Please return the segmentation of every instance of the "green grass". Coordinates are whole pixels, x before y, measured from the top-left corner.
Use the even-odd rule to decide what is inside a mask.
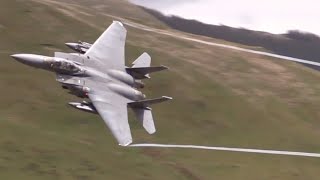
[[[52,55],[54,51],[70,51],[64,46],[64,42],[82,40],[93,42],[102,31],[113,20],[100,14],[106,9],[89,12],[95,3],[94,1],[82,8],[84,1],[77,6],[46,5],[32,1],[10,0],[3,0],[0,5],[0,24],[5,28],[0,28],[0,51],[8,54],[0,53],[0,85],[1,89],[0,118],[0,179],[161,179],[286,179],[290,180],[301,179],[318,179],[320,159],[207,151],[195,150],[140,148],[122,148],[118,146],[99,116],[84,113],[68,107],[65,103],[77,99],[66,93],[54,79],[53,74],[21,65],[10,58],[9,54],[22,52]],[[147,88],[143,91],[150,97],[165,95],[174,96],[174,101],[158,105],[153,108],[158,132],[152,136],[148,135],[131,115],[130,122],[135,142],[191,144],[320,152],[320,145],[318,140],[320,136],[319,112],[320,96],[319,73],[298,64],[211,47],[128,28],[128,42],[126,46],[126,55],[129,64],[144,51],[151,53],[154,65],[161,64],[169,66],[172,70],[153,75],[151,80],[146,80]],[[126,11],[125,18],[138,19],[144,17],[144,13],[134,8],[130,9],[128,4],[123,1],[98,1],[105,4],[113,4],[110,12],[117,16]],[[80,8],[74,12],[76,17],[69,16],[56,8]],[[146,24],[162,27],[161,23],[146,21],[152,17],[145,17]],[[96,15],[91,17],[79,13],[79,10]],[[121,5],[127,4],[125,9]]]

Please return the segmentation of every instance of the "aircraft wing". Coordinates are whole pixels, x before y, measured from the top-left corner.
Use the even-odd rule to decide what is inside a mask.
[[[126,146],[132,143],[132,138],[128,120],[127,106],[128,100],[112,92],[98,91],[94,91],[88,95],[94,106],[104,121],[105,123],[111,131],[113,135],[121,146]]]
[[[115,21],[107,28],[107,29],[95,42],[91,47],[85,54],[85,56],[86,56],[94,61],[99,61],[99,66],[103,66],[100,68],[107,69],[115,69],[124,71],[125,67],[125,44],[127,31],[121,22]]]

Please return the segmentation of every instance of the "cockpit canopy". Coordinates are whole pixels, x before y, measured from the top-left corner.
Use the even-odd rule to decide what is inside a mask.
[[[49,63],[50,67],[56,71],[58,71],[62,73],[78,73],[82,72],[82,69],[76,64],[70,61],[60,58],[52,58],[44,60]]]

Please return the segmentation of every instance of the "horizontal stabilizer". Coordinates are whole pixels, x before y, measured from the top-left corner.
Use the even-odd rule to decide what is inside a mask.
[[[126,68],[126,71],[130,74],[136,79],[141,79],[150,78],[149,75],[151,73],[157,72],[159,71],[166,70],[169,68],[165,66],[157,66],[155,67],[138,67]]]
[[[149,106],[155,104],[160,103],[170,100],[174,99],[172,97],[164,96],[163,96],[160,98],[152,99],[144,100],[128,103],[129,107],[134,108],[139,108],[148,109],[150,110]]]
[[[156,131],[154,122],[152,114],[152,111],[147,109],[133,108],[133,110],[137,118],[141,123],[146,131],[150,134],[154,134]]]

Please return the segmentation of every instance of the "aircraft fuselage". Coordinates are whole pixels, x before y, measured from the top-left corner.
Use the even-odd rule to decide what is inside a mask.
[[[63,84],[63,88],[70,90],[70,94],[72,94],[85,99],[86,96],[91,90],[85,86],[85,83],[77,82],[77,77],[88,77],[86,78],[94,77],[98,81],[105,83],[105,87],[121,96],[134,101],[141,100],[145,98],[145,96],[142,92],[137,90],[136,88],[141,88],[144,86],[142,82],[134,79],[130,74],[117,70],[112,69],[105,72],[101,72],[97,70],[66,59],[55,57],[51,57],[39,55],[29,54],[16,54],[11,56],[21,63],[37,68],[39,68],[60,74],[65,76],[61,78],[57,78],[57,82],[58,81]]]

